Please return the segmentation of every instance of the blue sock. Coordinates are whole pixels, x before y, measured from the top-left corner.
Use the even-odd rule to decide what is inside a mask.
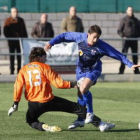
[[[89,113],[93,112],[92,99],[92,95],[90,91],[88,91],[84,94],[83,95],[83,100],[85,101],[87,108],[87,113]]]
[[[81,105],[82,106],[86,107],[86,103],[83,98],[84,97],[78,97],[78,99],[77,103]]]
[[[83,97],[78,97],[78,99],[77,103],[82,106],[86,107],[86,103],[83,99]],[[80,117],[78,117],[77,121],[83,121],[85,120]]]

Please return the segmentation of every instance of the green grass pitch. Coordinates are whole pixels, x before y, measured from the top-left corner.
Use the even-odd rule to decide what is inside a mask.
[[[116,128],[108,132],[101,132],[96,128],[90,124],[85,125],[85,127],[76,129],[75,131],[68,131],[67,129],[68,125],[75,120],[77,116],[71,114],[59,112],[51,112],[43,114],[39,119],[44,122],[50,125],[56,125],[60,126],[64,131],[57,133],[44,132],[40,132],[29,127],[26,123],[25,118],[27,107],[27,102],[22,95],[22,99],[19,105],[19,110],[10,117],[7,116],[7,112],[13,103],[13,83],[0,83],[0,140],[140,140],[140,132],[138,129],[138,123],[140,120],[140,82],[135,83],[98,83],[90,89],[91,90],[93,97],[94,110],[95,114],[102,118],[103,121],[109,121],[116,124]],[[76,89],[57,89],[53,88],[54,92],[54,96],[55,95],[74,101],[77,101],[76,94]]]

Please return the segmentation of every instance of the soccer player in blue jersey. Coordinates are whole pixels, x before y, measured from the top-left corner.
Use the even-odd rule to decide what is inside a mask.
[[[70,32],[63,33],[57,36],[51,40],[45,46],[44,48],[47,52],[54,45],[63,42],[75,42],[78,44],[79,56],[77,62],[77,66],[76,75],[77,81],[82,78],[83,80],[79,86],[78,91],[78,102],[79,104],[87,107],[87,116],[85,122],[83,119],[79,118],[71,125],[67,128],[72,129],[73,129],[77,127],[83,127],[85,123],[91,123],[91,122],[95,115],[94,115],[92,103],[92,95],[90,91],[89,90],[91,86],[96,84],[98,78],[100,77],[102,69],[102,63],[100,59],[104,56],[108,56],[118,60],[120,61],[129,67],[134,71],[136,67],[140,67],[140,65],[136,65],[131,62],[121,53],[105,42],[99,39],[102,33],[101,29],[98,25],[94,25],[89,28],[88,33],[84,33]],[[116,125],[105,123],[101,121],[98,126],[100,130],[101,131],[105,131],[113,128]]]

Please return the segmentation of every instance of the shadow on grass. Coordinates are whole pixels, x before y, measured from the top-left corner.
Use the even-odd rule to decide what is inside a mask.
[[[93,132],[91,131],[100,131],[98,130],[77,130],[73,129],[75,130],[61,130],[64,131],[68,131],[73,132],[80,131],[78,132],[82,131],[86,132],[86,131],[90,132],[89,131]]]
[[[110,130],[110,132],[127,132],[136,131],[140,131],[137,129],[123,129],[121,130]]]
[[[126,132],[139,131],[138,129],[121,129],[119,130],[110,130],[105,132]],[[88,131],[99,131],[100,133],[100,130],[74,130],[76,129],[72,130],[69,130],[66,129],[62,131],[72,131],[70,132],[82,131],[86,132],[86,131],[90,132]]]

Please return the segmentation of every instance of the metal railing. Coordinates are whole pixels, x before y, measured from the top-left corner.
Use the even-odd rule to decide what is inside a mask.
[[[9,55],[7,56],[14,55],[21,55],[21,59],[22,57],[21,61],[22,59],[21,63],[23,67],[23,54],[24,56],[23,47],[23,43],[22,43],[24,39],[29,40],[33,40],[44,41],[48,41],[52,39],[50,38],[0,38],[0,40],[7,40],[5,41],[12,40],[19,40],[20,45],[21,53],[4,53],[0,52],[0,56],[5,55]],[[103,40],[107,42],[108,41],[116,41],[131,40],[135,40],[139,41],[140,39],[140,38],[100,38]],[[124,53],[124,55],[140,55],[140,53]]]

